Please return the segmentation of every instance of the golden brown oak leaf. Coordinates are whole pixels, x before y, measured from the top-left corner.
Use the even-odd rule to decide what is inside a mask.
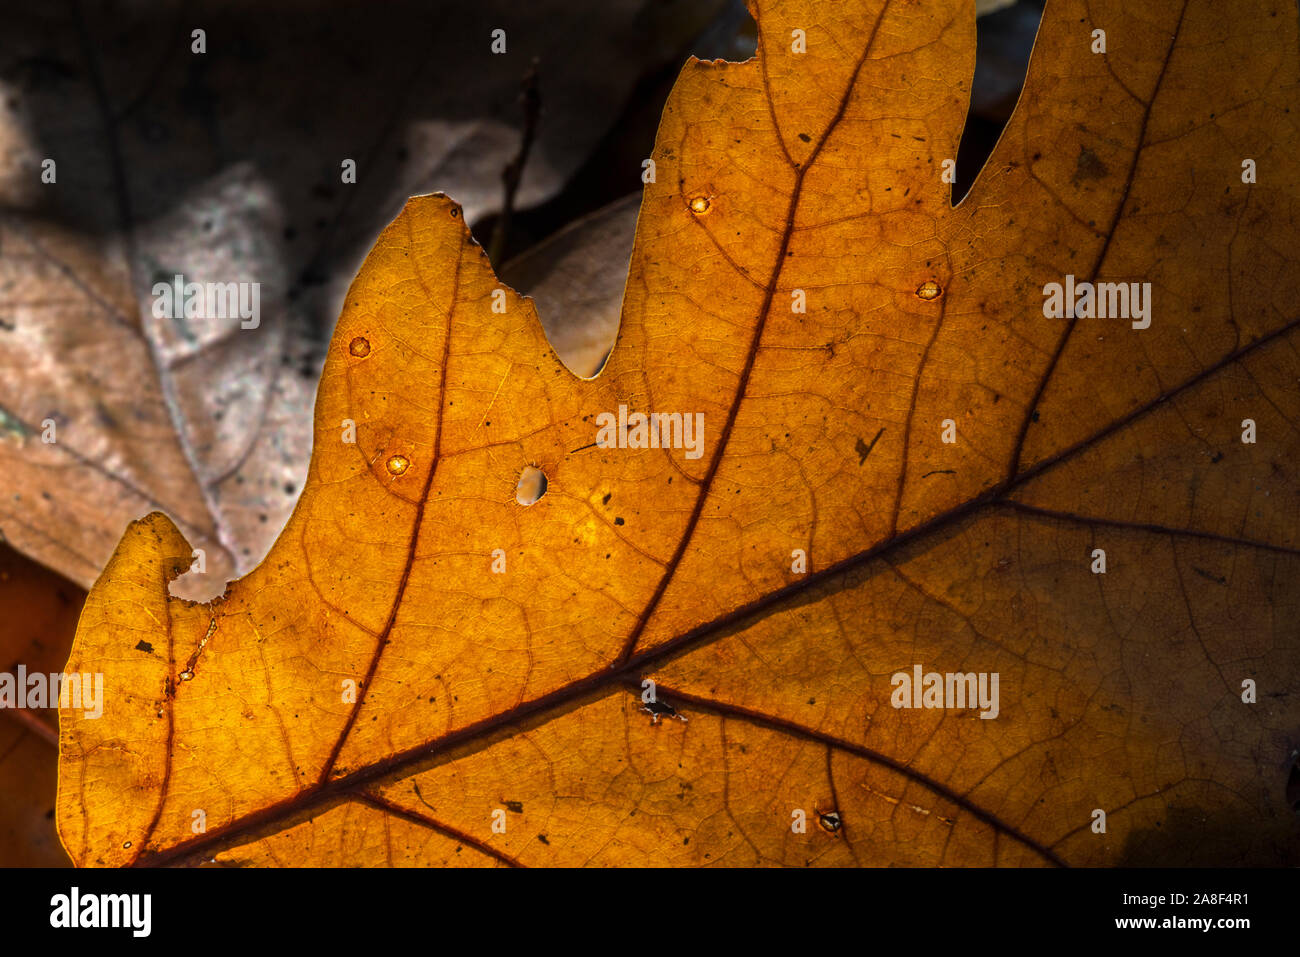
[[[1047,7],[1020,105],[968,198],[953,209],[942,163],[956,154],[973,64],[975,11],[968,2],[753,2],[761,53],[746,64],[689,62],[664,111],[639,221],[617,344],[599,377],[578,380],[551,353],[530,302],[500,287],[450,199],[417,197],[380,237],[346,299],[319,391],[310,482],[268,559],[207,606],[167,595],[190,546],[162,514],[133,524],[88,599],[70,666],[106,674],[104,718],[62,714],[59,833],[77,864],[1098,864],[1294,861],[1296,822],[1284,794],[1300,731],[1297,652],[1297,238],[1297,10],[1281,0],[1238,2],[1229,18],[1211,0],[1056,0]],[[1042,288],[1065,278],[1152,283],[1152,321],[1044,318]],[[924,670],[999,674],[1000,711],[893,708],[891,675]],[[596,416],[618,410],[704,413],[704,451],[597,447]],[[545,471],[550,488],[536,505],[517,505],[514,486],[528,464]],[[675,714],[642,710],[645,679]],[[1243,418],[1257,422],[1257,443],[1240,441]],[[1091,572],[1094,548],[1108,553],[1107,573]],[[1093,29],[1106,30],[1107,53],[1092,53]],[[1258,183],[1242,183],[1245,158],[1256,160]]]

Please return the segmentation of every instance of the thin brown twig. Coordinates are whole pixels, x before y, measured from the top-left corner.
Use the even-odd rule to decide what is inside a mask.
[[[538,61],[536,57],[522,79],[520,97],[524,106],[524,128],[519,151],[503,170],[502,175],[504,194],[502,210],[494,225],[488,249],[489,260],[495,265],[499,265],[504,252],[516,196],[526,162],[535,137],[541,110],[541,102],[537,75]]]

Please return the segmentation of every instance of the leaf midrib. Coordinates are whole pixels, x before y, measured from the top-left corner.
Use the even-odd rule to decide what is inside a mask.
[[[785,265],[806,175],[814,166],[824,146],[845,115],[863,67],[868,60],[891,0],[887,0],[882,6],[833,116],[803,164],[796,163],[789,153],[779,124],[764,67],[764,92],[772,118],[774,134],[789,165],[796,171],[780,240],[758,312],[743,366],[728,413],[707,471],[699,486],[691,513],[672,556],[667,563],[655,589],[633,626],[615,663],[615,667],[626,663],[634,653],[638,642],[672,580],[690,544],[726,451],[735,422],[747,393],[748,384],[761,347],[762,338],[780,277]],[[756,55],[765,63],[764,51],[760,48]],[[707,232],[707,228],[699,219],[692,220]]]

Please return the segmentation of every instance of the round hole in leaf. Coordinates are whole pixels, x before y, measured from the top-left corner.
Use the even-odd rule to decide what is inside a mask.
[[[534,466],[528,465],[521,471],[517,487],[516,500],[520,505],[527,506],[534,504],[544,496],[548,486],[547,477],[542,470]]]

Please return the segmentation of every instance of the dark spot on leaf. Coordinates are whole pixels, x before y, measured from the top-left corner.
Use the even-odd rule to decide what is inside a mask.
[[[1217,576],[1196,566],[1192,566],[1193,570],[1202,577],[1212,582],[1222,585],[1226,585],[1226,577],[1221,576]]]
[[[1108,175],[1109,171],[1105,164],[1090,150],[1085,147],[1081,147],[1079,155],[1076,161],[1076,169],[1073,178],[1076,182],[1086,180],[1099,180],[1104,178]]]
[[[860,436],[856,439],[855,450],[859,457],[859,465],[861,466],[880,438],[884,431],[882,427],[873,438],[870,444],[865,443]]]

